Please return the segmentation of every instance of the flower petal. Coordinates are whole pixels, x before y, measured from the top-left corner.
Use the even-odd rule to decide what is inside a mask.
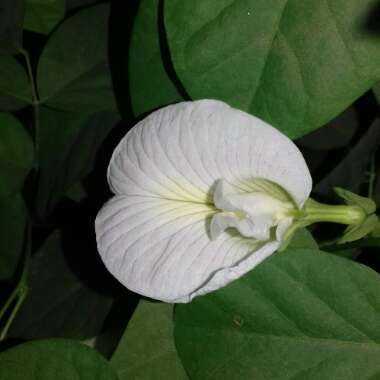
[[[223,232],[215,242],[210,239],[209,223],[216,210],[213,205],[213,188],[218,180],[223,179],[240,191],[252,191],[252,178],[262,178],[276,183],[288,191],[300,208],[311,192],[311,178],[303,158],[293,142],[263,121],[218,101],[204,100],[193,102],[186,102],[164,108],[153,113],[137,125],[124,137],[115,150],[108,169],[109,184],[116,196],[107,203],[98,215],[96,222],[98,249],[108,269],[119,281],[132,290],[147,296],[170,302],[189,302],[192,297],[216,289],[241,276],[274,252],[280,245],[280,241],[258,242],[229,231]]]
[[[236,234],[224,232],[216,241],[211,241],[209,234],[209,222],[216,210],[210,205],[135,196],[115,196],[100,211],[96,220],[96,230],[98,247],[107,268],[126,287],[140,294],[167,302],[189,302],[194,296],[206,293],[225,285],[250,270],[278,248],[280,242],[259,243]]]
[[[227,228],[234,228],[243,236],[248,237],[252,237],[258,240],[268,240],[270,235],[269,224],[263,225],[258,225],[254,223],[248,218],[242,218],[235,214],[230,212],[222,212],[214,215],[211,220],[210,227],[210,236],[212,240],[216,240]]]
[[[108,179],[111,187],[115,194],[148,196],[198,202],[213,202],[211,189],[217,180],[222,178],[243,191],[250,191],[250,183],[245,180],[256,177],[263,178],[274,182],[283,187],[292,195],[298,206],[302,205],[309,195],[312,183],[309,171],[301,154],[293,142],[268,124],[248,114],[233,108],[222,102],[211,100],[202,100],[193,102],[185,102],[169,106],[154,112],[135,126],[121,141],[113,153],[108,172]]]

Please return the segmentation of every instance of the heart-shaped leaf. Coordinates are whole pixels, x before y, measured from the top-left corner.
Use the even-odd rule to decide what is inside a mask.
[[[173,331],[174,327],[173,320],[173,305],[162,303],[154,303],[144,300],[140,300],[132,318],[128,324],[127,328],[111,360],[111,363],[118,373],[121,380],[135,379],[144,380],[158,378],[176,380],[183,380],[188,379],[178,357],[174,343]]]
[[[34,150],[32,141],[29,135],[17,119],[9,113],[0,113],[0,170],[1,174],[0,189],[0,194],[11,194],[20,191],[27,175],[33,166],[34,154]]]
[[[172,0],[165,2],[165,22],[169,45],[175,69],[186,90],[193,99],[213,98],[225,101],[231,105],[258,116],[272,124],[291,137],[298,137],[323,125],[345,109],[380,79],[380,59],[379,38],[365,23],[377,4],[375,0],[339,0],[331,1],[309,0],[298,2],[287,0],[230,0],[212,1],[196,0],[189,2]]]
[[[377,273],[366,267],[348,260],[316,250],[290,248],[286,251],[273,255],[246,276],[216,292],[196,299],[190,304],[177,306],[175,316],[175,329],[176,345],[185,368],[191,379],[258,379],[285,380],[289,379],[316,380],[329,379],[340,380],[375,379],[380,373],[380,279]]]
[[[40,33],[45,34],[49,34],[54,27],[64,18],[65,12],[65,0],[26,0],[25,5],[25,11],[24,28],[31,31]]]
[[[13,56],[0,54],[0,110],[5,111],[14,111],[22,108],[32,103],[31,87],[25,70],[19,62]]]
[[[55,108],[80,112],[91,112],[116,109],[116,107],[108,64],[108,23],[109,7],[106,3],[81,10],[63,22],[51,36],[40,58],[37,71],[37,86],[39,90],[41,101]]]
[[[139,115],[145,112],[150,111],[161,106],[182,100],[182,98],[168,74],[164,63],[164,59],[169,59],[167,52],[163,48],[164,32],[160,26],[163,21],[160,16],[159,4],[159,0],[143,0],[140,4],[133,28],[130,48],[129,77],[132,107],[135,115]]]
[[[105,359],[95,351],[80,343],[72,341],[60,339],[52,339],[50,340],[29,342],[8,350],[0,354],[0,378],[6,380],[76,380],[118,380],[118,376],[113,369]]]

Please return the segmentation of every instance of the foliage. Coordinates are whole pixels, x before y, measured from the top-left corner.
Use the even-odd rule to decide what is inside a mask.
[[[353,262],[313,249],[288,249],[269,258],[263,264],[240,280],[212,294],[201,298],[187,305],[177,307],[175,323],[175,335],[179,354],[191,379],[240,379],[251,378],[292,379],[296,378],[369,379],[380,373],[379,355],[380,351],[379,320],[380,297],[378,275],[373,271]]]
[[[0,5],[0,337],[0,378],[9,380],[62,379],[94,380],[155,379],[374,379],[380,376],[380,332],[379,223],[375,211],[380,199],[379,165],[380,31],[377,23],[380,6],[379,0],[296,1],[284,0],[149,0],[118,2],[98,0],[3,0]],[[337,201],[361,208],[366,216],[364,224],[343,229],[334,225],[318,226],[297,231],[288,248],[271,256],[251,272],[226,287],[181,306],[147,301],[123,289],[104,267],[97,252],[93,222],[97,211],[110,195],[106,181],[106,169],[113,150],[120,138],[144,115],[167,104],[202,98],[216,98],[260,117],[296,141],[309,165],[315,184],[313,195],[321,201]]]
[[[174,344],[173,327],[173,305],[162,303],[155,303],[144,300],[141,300],[138,305],[118,346],[111,359],[111,363],[118,373],[121,380],[128,379],[153,379],[158,373],[161,378],[170,378],[174,380],[184,380],[188,379],[180,361]]]
[[[80,380],[117,380],[118,378],[116,374],[108,362],[97,353],[80,343],[66,340],[52,339],[51,340],[30,342],[11,349],[4,352],[0,358],[0,377],[9,380],[17,380],[21,379],[30,380],[50,380],[53,378],[59,380],[77,379]]]
[[[192,98],[218,98],[242,109],[252,112],[293,137],[297,137],[321,126],[339,113],[364,92],[371,88],[380,77],[378,40],[361,23],[376,3],[372,0],[345,0],[332,2],[304,1],[300,4],[288,0],[274,1],[207,1],[197,0],[184,4],[181,0],[165,1],[165,23],[174,65],[181,81]]]

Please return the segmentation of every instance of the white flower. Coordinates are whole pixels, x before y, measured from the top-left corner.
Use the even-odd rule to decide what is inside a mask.
[[[107,268],[126,287],[140,294],[168,302],[188,302],[194,297],[217,289],[238,278],[253,268],[274,252],[280,246],[283,233],[292,222],[295,211],[301,208],[309,195],[312,183],[309,171],[301,154],[291,140],[266,123],[248,114],[233,108],[222,102],[211,100],[177,103],[154,112],[131,129],[115,149],[108,170],[108,181],[115,196],[105,204],[95,220],[98,249]]]

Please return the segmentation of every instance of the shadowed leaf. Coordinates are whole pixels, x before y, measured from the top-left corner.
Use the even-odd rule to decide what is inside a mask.
[[[60,339],[52,339],[50,340],[30,342],[15,347],[0,354],[0,378],[10,380],[95,380],[118,380],[117,375],[107,361],[95,351],[78,342]]]

